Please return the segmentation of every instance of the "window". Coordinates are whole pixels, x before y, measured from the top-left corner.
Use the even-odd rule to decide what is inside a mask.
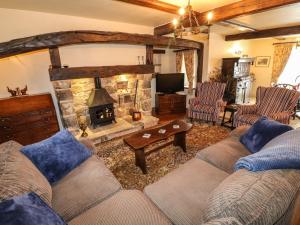
[[[187,88],[189,87],[189,84],[186,73],[186,69],[184,59],[184,55],[182,58],[182,62],[181,73],[184,73],[184,87]],[[193,88],[195,88],[197,83],[197,76],[196,78],[197,72],[197,58],[195,52],[194,54],[194,75]]]
[[[289,84],[294,85],[300,83],[300,47],[294,47],[292,50],[291,54],[285,67],[282,73],[279,78],[277,83],[282,84]]]

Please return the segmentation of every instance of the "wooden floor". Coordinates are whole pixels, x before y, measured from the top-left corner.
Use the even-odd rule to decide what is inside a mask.
[[[187,113],[173,114],[159,115],[155,113],[153,113],[153,117],[154,116],[158,118],[159,118],[159,124],[160,124],[168,122],[179,119],[181,119],[185,118],[186,114]]]

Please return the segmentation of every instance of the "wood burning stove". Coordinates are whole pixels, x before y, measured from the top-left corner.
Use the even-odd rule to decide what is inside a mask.
[[[102,126],[105,125],[113,123],[111,122],[116,122],[115,119],[113,102],[114,103],[116,102],[109,94],[106,89],[102,88],[101,85],[101,81],[99,77],[94,78],[95,84],[95,89],[93,89],[90,95],[88,100],[88,104],[91,122],[91,124],[94,128],[98,126]]]

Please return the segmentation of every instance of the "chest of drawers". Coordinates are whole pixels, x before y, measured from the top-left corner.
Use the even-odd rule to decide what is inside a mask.
[[[26,96],[15,97],[0,99],[0,144],[9,140],[14,140],[18,142],[23,145],[31,144],[40,141],[49,137],[56,133],[59,129],[57,118],[51,95],[47,93],[47,94],[32,95]]]

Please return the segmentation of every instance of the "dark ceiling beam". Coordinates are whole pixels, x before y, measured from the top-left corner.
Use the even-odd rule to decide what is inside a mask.
[[[266,38],[282,36],[291,35],[300,34],[300,25],[296,26],[288,27],[286,27],[277,28],[262,30],[254,32],[249,32],[231,35],[227,35],[225,38],[226,41],[234,41],[238,40],[251,39]]]
[[[118,1],[140,6],[155,9],[161,11],[167,12],[173,14],[178,14],[179,7],[175,5],[160,1],[154,0],[116,0],[114,1]]]
[[[202,48],[202,43],[185,39],[175,39],[171,37],[160,37],[152,35],[144,34],[136,34],[117,32],[95,31],[65,31],[61,32],[57,32],[44,34],[23,38],[17,39],[2,43],[0,43],[0,58],[2,58],[35,51],[45,49],[49,49],[58,47],[62,46],[82,44],[87,44],[96,43],[100,44],[107,43],[121,44],[138,45],[151,45],[157,47],[180,49],[198,49]]]
[[[245,15],[253,14],[283,6],[300,2],[300,0],[243,0],[237,2],[214,9],[206,12],[200,13],[197,17],[201,26],[207,24],[207,14],[211,11],[213,14],[213,19],[209,22],[212,23],[227,20],[240,16]],[[167,23],[167,24],[154,28],[154,35],[165,35],[174,32],[174,27],[172,23]],[[188,19],[184,19],[184,26],[190,25]]]

